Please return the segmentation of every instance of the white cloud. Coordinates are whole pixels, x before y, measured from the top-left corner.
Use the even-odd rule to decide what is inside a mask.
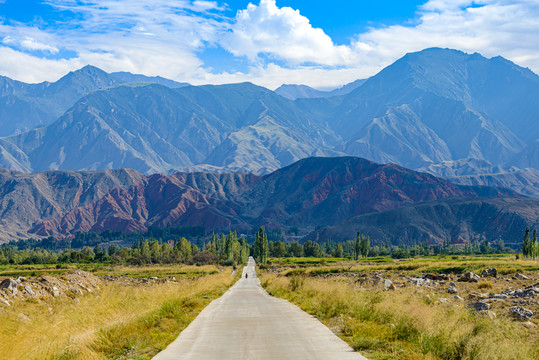
[[[40,51],[47,52],[51,54],[55,54],[59,52],[58,48],[37,41],[31,37],[27,37],[16,39],[10,36],[6,36],[2,41],[5,45],[13,45],[18,46],[24,49],[32,51]]]
[[[289,7],[277,8],[275,0],[261,0],[258,6],[250,3],[246,9],[238,12],[235,22],[221,43],[228,51],[237,56],[246,56],[252,61],[259,61],[259,55],[266,54],[274,58],[284,60],[294,65],[309,63],[334,66],[348,64],[353,61],[353,53],[349,47],[335,45],[330,37],[321,29],[312,27],[308,18],[301,15],[299,11]]]
[[[149,75],[158,75],[195,84],[249,81],[273,88],[283,83],[302,83],[317,87],[336,86],[372,75],[408,52],[435,46],[453,48],[470,52],[479,52],[486,56],[501,55],[539,73],[539,1],[532,0],[430,0],[418,9],[417,17],[405,25],[372,28],[355,36],[350,44],[338,45],[321,29],[314,28],[300,12],[288,7],[278,8],[274,0],[261,0],[258,5],[251,4],[232,19],[224,18],[224,1],[184,0],[49,0],[52,6],[81,14],[81,20],[58,24],[54,27],[40,28],[33,24],[6,23],[0,25],[0,74],[25,81],[55,80],[69,71],[91,64],[108,71],[127,71]],[[219,45],[250,64],[245,72],[215,72],[205,67],[199,54],[205,47]],[[74,54],[71,59],[52,59],[52,54]],[[32,55],[36,50],[50,55],[41,57]]]
[[[352,45],[360,55],[360,61],[364,64],[380,64],[385,66],[408,52],[417,51],[430,47],[448,47],[470,52],[478,52],[486,56],[504,56],[522,66],[527,66],[538,72],[539,68],[539,1],[485,0],[478,1],[462,0],[431,0],[420,8],[420,18],[415,26],[407,26],[397,25],[383,28],[373,29],[358,35]]]
[[[219,16],[210,12],[220,10],[217,3],[212,1],[162,0],[96,0],[90,1],[56,0],[47,2],[58,9],[71,11],[81,15],[81,20],[73,20],[69,22],[58,22],[55,26],[40,29],[31,24],[8,24],[0,25],[0,39],[4,38],[4,44],[15,50],[0,47],[4,54],[10,54],[11,58],[0,62],[0,73],[21,80],[31,82],[47,80],[53,81],[68,72],[90,63],[107,71],[128,71],[150,75],[157,75],[182,80],[197,72],[202,63],[196,53],[208,43],[214,42],[217,34],[224,25]],[[39,50],[57,54],[62,50],[74,55],[71,59],[54,59],[28,55],[27,50]],[[39,65],[37,69],[42,69],[41,77],[35,70],[23,71],[26,67]]]
[[[306,84],[313,87],[323,89],[335,88],[360,78],[366,78],[372,75],[379,67],[359,67],[361,68],[350,67],[335,69],[329,69],[324,67],[302,66],[292,68],[279,66],[273,63],[265,65],[257,65],[250,67],[248,73],[237,72],[231,73],[227,72],[217,73],[202,72],[197,75],[196,79],[190,81],[193,83],[202,83],[221,84],[243,82],[248,81],[271,89],[275,89],[284,83],[291,84]]]

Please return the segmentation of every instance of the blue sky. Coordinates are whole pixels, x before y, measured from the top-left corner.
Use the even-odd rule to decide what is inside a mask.
[[[425,0],[421,1],[307,0],[230,0],[226,1],[182,0],[0,0],[0,74],[26,82],[53,81],[68,72],[90,63],[107,71],[127,71],[149,75],[158,75],[195,84],[251,81],[273,89],[283,83],[302,83],[321,88],[335,87],[373,74],[409,52],[435,46],[454,48],[468,52],[479,52],[488,57],[500,55],[539,72],[539,2],[535,0]]]

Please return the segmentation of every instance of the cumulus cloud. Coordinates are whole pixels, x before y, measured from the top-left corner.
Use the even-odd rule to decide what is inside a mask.
[[[127,71],[149,75],[158,75],[195,84],[251,81],[274,89],[282,83],[302,83],[317,87],[337,86],[372,75],[408,52],[418,51],[428,47],[447,47],[490,56],[500,55],[539,73],[539,1],[532,0],[430,0],[418,8],[416,17],[404,25],[374,27],[354,36],[349,44],[336,44],[322,29],[314,28],[307,17],[289,7],[277,7],[275,0],[262,0],[257,4],[250,4],[230,19],[225,16],[225,1],[187,0],[47,0],[51,6],[79,14],[77,20],[39,28],[40,24],[23,24],[4,22],[0,27],[0,74],[26,81],[54,80],[69,71],[91,64],[109,71]],[[248,64],[244,71],[226,71],[216,72],[205,66],[202,51],[209,46],[221,46],[240,61]],[[64,53],[72,54],[67,58],[59,58]]]
[[[25,81],[32,82],[47,80],[54,81],[69,71],[77,69],[87,64],[95,65],[107,71],[128,71],[177,79],[184,79],[192,76],[203,64],[196,53],[208,43],[212,43],[224,24],[219,14],[213,13],[221,10],[216,1],[158,0],[91,0],[56,0],[46,2],[55,8],[79,14],[76,20],[65,22],[59,21],[51,26],[39,28],[39,24],[25,24],[17,23],[0,25],[0,38],[5,46],[0,50],[5,54],[10,54],[11,58],[0,62],[0,73]],[[61,52],[70,54],[68,58],[58,58],[44,57],[30,53],[37,50],[57,54]],[[24,69],[41,63],[41,76],[38,71]]]
[[[266,54],[278,59],[284,60],[292,64],[312,63],[332,66],[350,64],[353,59],[353,53],[349,47],[335,45],[330,37],[321,28],[313,28],[308,18],[301,15],[299,11],[288,7],[277,8],[275,0],[261,0],[258,6],[250,3],[246,9],[238,12],[235,23],[231,27],[228,33],[222,40],[222,45],[233,54],[237,56],[246,56],[252,61],[258,61],[259,55]]]
[[[413,26],[398,25],[382,28],[373,29],[358,35],[351,45],[359,55],[361,63],[373,65],[377,63],[385,66],[408,52],[417,51],[430,47],[448,47],[470,52],[478,52],[486,56],[495,56],[500,55],[514,61],[520,65],[529,67],[538,72],[539,68],[539,3],[535,1],[485,0],[478,1],[462,0],[431,0],[419,8],[419,21]]]

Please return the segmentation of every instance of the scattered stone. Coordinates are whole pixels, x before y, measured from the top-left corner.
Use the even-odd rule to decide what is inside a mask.
[[[462,275],[461,276],[458,281],[467,282],[478,282],[480,279],[481,278],[477,275],[471,272],[468,272]]]
[[[449,285],[451,287],[456,287],[456,284],[454,282],[450,282]]]
[[[424,276],[424,278],[435,281],[446,281],[450,280],[449,276],[446,274],[439,274],[429,273]]]
[[[31,322],[31,319],[26,315],[22,313],[19,313],[17,316],[19,320],[23,321],[24,322]]]
[[[156,280],[159,278],[157,277],[151,277],[148,279],[152,280]]]
[[[489,310],[490,308],[490,304],[480,301],[479,302],[471,303],[470,306],[473,307],[474,310],[478,311]]]
[[[74,303],[78,303],[76,304],[80,303],[80,300],[78,298],[75,298],[73,299]]]
[[[82,296],[83,295],[83,291],[80,289],[76,289],[75,292],[75,294]]]
[[[16,295],[18,292],[17,285],[18,285],[16,281],[10,278],[3,280],[0,284],[0,289],[4,289],[11,292],[13,294],[11,295]]]
[[[483,269],[482,276],[485,277],[492,277],[497,278],[497,269],[495,268],[488,268],[484,270]]]
[[[508,289],[504,290],[501,294],[513,298],[533,298],[539,296],[539,287],[533,286],[531,286],[524,289],[520,289],[514,290]]]
[[[528,321],[520,323],[523,325],[523,326],[529,329],[536,329],[537,327],[537,325],[532,322],[528,320]]]
[[[522,274],[518,273],[516,273],[515,278],[521,280],[528,280],[528,277]]]
[[[392,290],[396,289],[392,281],[388,279],[385,279],[383,285],[385,291]]]
[[[529,310],[517,305],[510,307],[509,311],[512,315],[521,320],[527,320],[531,318],[534,314],[531,310]]]
[[[458,301],[463,301],[465,300],[461,297],[457,295],[456,295],[451,298]]]
[[[57,287],[55,286],[51,288],[50,287],[50,291],[54,297],[59,297],[60,295],[60,293]]]
[[[416,285],[417,286],[423,286],[425,283],[425,279],[419,278],[412,278],[408,281]]]
[[[441,298],[439,299],[440,303],[445,303],[450,299],[445,298]]]
[[[19,284],[27,280],[25,279],[27,278],[21,277],[20,276],[14,281],[18,282],[16,283]]]
[[[508,295],[504,294],[498,294],[490,293],[489,296],[490,299],[508,299]]]
[[[10,306],[10,303],[6,300],[5,299],[0,297],[0,303],[1,303],[7,306]]]
[[[26,285],[25,284],[24,289],[28,295],[33,296],[35,295],[35,293],[29,285]]]
[[[487,317],[491,320],[495,319],[496,318],[496,314],[493,311],[489,310],[481,310],[477,312],[480,316]]]
[[[447,293],[454,294],[458,293],[458,291],[456,287],[452,286],[450,286],[447,291],[449,292]]]

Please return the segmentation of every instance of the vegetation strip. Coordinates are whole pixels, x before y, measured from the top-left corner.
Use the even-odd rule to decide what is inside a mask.
[[[3,306],[0,310],[0,351],[3,359],[149,359],[172,342],[209,302],[221,296],[239,277],[240,272],[232,273],[232,267],[214,268],[205,270],[210,274],[193,278],[176,278],[144,279],[112,275],[102,278],[78,271],[86,277],[93,277],[95,286],[87,291],[71,291],[72,275],[65,275],[66,288],[59,287],[57,296],[43,296],[37,292],[32,296],[12,300],[9,306]],[[177,266],[178,271],[195,273],[201,270],[196,267]],[[56,285],[63,280],[61,276],[47,278]],[[150,269],[139,269],[139,271],[153,271]]]
[[[503,300],[503,294],[495,295],[503,289],[528,286],[538,282],[539,276],[536,272],[527,272],[529,280],[516,276],[486,277],[477,282],[457,281],[457,276],[427,274],[413,270],[377,270],[380,266],[379,262],[344,263],[336,264],[335,268],[354,270],[361,266],[361,270],[349,272],[334,272],[321,271],[314,261],[306,267],[294,264],[293,260],[270,259],[269,263],[259,271],[262,284],[271,295],[287,299],[320,320],[358,351],[374,359],[539,359],[539,335],[536,316],[529,321],[515,319],[515,303],[528,303],[537,313],[537,293],[529,290],[530,297],[520,297],[524,293],[501,291],[506,294],[514,294],[514,299]],[[482,258],[468,263],[487,268],[507,261],[507,257],[500,259]],[[436,259],[417,259],[418,265],[432,268],[439,266]],[[450,293],[450,280],[428,281],[429,276],[439,279],[454,279],[458,296]],[[513,257],[514,266],[524,268],[533,265],[531,261],[515,261]],[[483,306],[492,310],[481,310]]]

